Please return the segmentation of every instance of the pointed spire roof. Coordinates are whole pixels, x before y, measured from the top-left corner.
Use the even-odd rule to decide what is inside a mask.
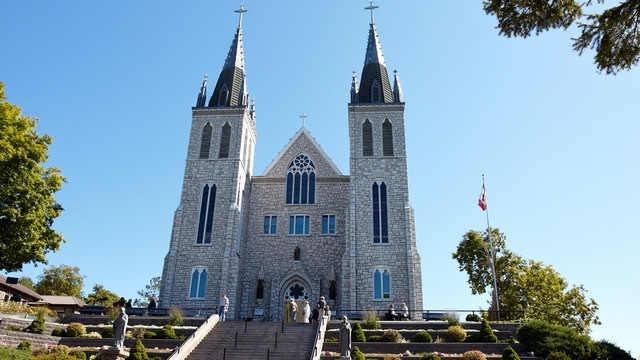
[[[374,20],[373,11],[376,7],[371,0],[370,5],[364,9],[371,11],[371,20],[366,53],[357,100],[358,103],[386,103],[394,101],[388,74]]]
[[[401,88],[397,70],[394,70],[394,84],[393,88],[394,102],[402,102],[402,90]]]
[[[205,73],[203,82],[199,93],[198,96],[196,107],[205,107],[206,105],[206,95],[207,79],[208,75],[206,74]]]
[[[248,97],[246,83],[246,76],[244,66],[244,59],[242,35],[242,17],[244,13],[248,11],[241,5],[240,9],[234,11],[239,14],[239,22],[235,36],[233,40],[222,70],[218,79],[215,89],[209,101],[209,107],[230,106],[248,106]]]

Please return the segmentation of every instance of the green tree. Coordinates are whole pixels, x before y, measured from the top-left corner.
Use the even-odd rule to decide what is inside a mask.
[[[640,59],[640,0],[623,0],[618,5],[608,8],[600,13],[584,14],[587,8],[595,3],[604,4],[604,0],[587,0],[583,1],[573,0],[541,0],[537,1],[525,0],[483,0],[483,6],[486,13],[497,17],[499,34],[509,37],[529,37],[533,32],[537,35],[544,31],[560,28],[566,29],[578,20],[580,35],[573,39],[573,49],[581,54],[588,49],[595,49],[596,53],[594,59],[598,70],[607,74],[615,74],[621,70],[627,70],[636,65]]]
[[[112,306],[116,302],[120,300],[120,297],[116,294],[104,288],[104,286],[100,284],[95,284],[93,288],[91,293],[84,299],[85,303],[90,304],[94,304],[107,307]]]
[[[38,276],[38,281],[35,286],[35,290],[42,295],[59,295],[74,296],[82,299],[82,290],[84,282],[84,276],[80,275],[80,268],[66,265],[62,265],[58,267],[52,265],[49,269],[44,269],[42,274]]]
[[[35,291],[35,285],[30,277],[24,276],[23,276],[19,278],[18,283],[34,291]]]
[[[0,269],[9,272],[22,270],[23,265],[29,263],[47,263],[45,255],[50,251],[57,251],[65,240],[61,235],[52,229],[53,222],[61,213],[63,209],[56,201],[53,195],[60,190],[65,179],[56,166],[46,168],[41,165],[48,159],[47,150],[53,139],[48,135],[40,136],[35,129],[38,120],[22,115],[20,108],[6,101],[4,83],[0,82]]]
[[[150,280],[149,284],[145,285],[144,289],[138,291],[137,293],[139,297],[134,302],[134,306],[145,307],[149,304],[150,299],[152,298],[157,300],[159,296],[159,290],[161,281],[161,277],[159,275],[158,277],[154,277]]]
[[[527,261],[506,249],[505,241],[506,237],[496,229],[492,229],[492,237],[496,254],[495,259],[500,310],[518,310],[524,312],[525,318],[543,320],[553,324],[572,327],[582,334],[589,333],[591,324],[601,324],[595,313],[599,309],[594,299],[586,299],[586,291],[582,285],[569,288],[565,279],[551,266],[532,260]],[[452,257],[458,261],[460,271],[465,271],[469,277],[468,282],[473,294],[485,294],[488,288],[493,286],[493,277],[490,269],[488,232],[469,231],[463,237]],[[501,319],[515,319],[519,313],[501,313]],[[496,310],[495,299],[492,298],[490,309]]]

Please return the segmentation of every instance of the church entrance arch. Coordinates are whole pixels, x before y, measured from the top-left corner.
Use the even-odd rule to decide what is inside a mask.
[[[283,293],[283,318],[285,322],[303,322],[303,310],[305,301],[309,301],[310,297],[310,286],[305,282],[298,279],[293,279],[284,286]],[[295,319],[291,319],[290,307],[291,299],[297,304],[297,310]]]

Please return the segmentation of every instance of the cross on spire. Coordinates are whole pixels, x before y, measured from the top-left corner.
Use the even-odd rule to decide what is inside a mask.
[[[363,8],[366,10],[370,10],[371,12],[371,22],[373,25],[374,21],[374,9],[379,8],[379,6],[375,5],[374,5],[373,1],[370,1],[370,6]]]
[[[302,126],[305,127],[305,120],[308,116],[304,113],[303,112],[301,116],[300,114],[300,118],[302,118]]]
[[[248,10],[244,8],[244,7],[241,3],[240,8],[241,9],[235,10],[234,11],[235,13],[239,13],[239,23],[238,27],[240,28],[241,26],[243,13],[249,12],[248,11]]]

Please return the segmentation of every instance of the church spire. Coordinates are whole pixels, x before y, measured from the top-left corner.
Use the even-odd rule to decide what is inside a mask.
[[[215,89],[209,101],[209,107],[230,106],[247,106],[249,97],[247,92],[246,81],[246,76],[244,66],[244,59],[242,35],[242,18],[244,13],[249,11],[242,6],[234,12],[239,13],[239,21],[236,34],[233,40],[222,70],[218,79]]]
[[[371,11],[371,20],[367,47],[364,64],[362,72],[360,87],[358,93],[357,102],[362,103],[386,103],[394,101],[387,71],[380,43],[375,25],[373,13],[378,6],[374,5],[372,0],[369,6],[364,9]]]
[[[199,93],[198,96],[196,107],[205,107],[206,101],[206,95],[207,79],[208,75],[206,74],[205,73],[203,82]]]
[[[397,70],[394,70],[394,83],[393,90],[394,102],[402,102],[402,90],[401,88]]]

